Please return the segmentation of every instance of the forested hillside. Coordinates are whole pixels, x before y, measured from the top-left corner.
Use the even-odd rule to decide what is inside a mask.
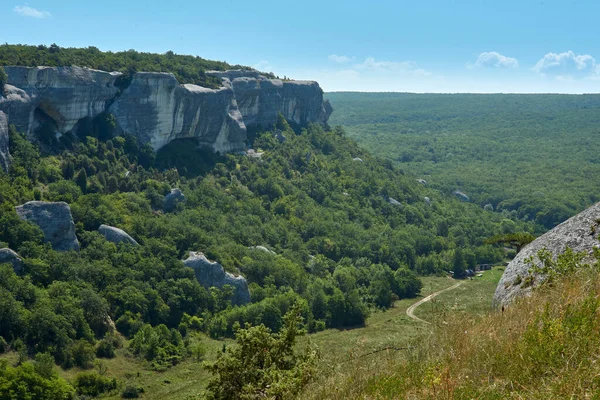
[[[509,211],[520,218],[534,221],[548,229],[599,200],[600,184],[596,178],[600,173],[600,143],[596,140],[600,132],[600,95],[503,95],[370,93],[330,93],[326,95],[335,109],[329,123],[343,125],[349,136],[377,155],[392,161],[401,169],[426,180],[429,186],[449,194],[458,189],[464,192],[475,203],[482,207],[489,204],[497,211]]]
[[[79,66],[111,72],[115,71],[130,74],[137,71],[152,72],[172,72],[181,84],[188,83],[209,87],[218,87],[222,80],[217,77],[208,76],[204,73],[210,70],[249,69],[249,67],[208,60],[196,56],[176,54],[170,51],[164,54],[146,53],[133,50],[118,52],[104,52],[95,47],[81,48],[66,48],[55,45],[47,46],[43,45],[35,46],[2,44],[0,48],[0,66],[26,66],[30,67],[45,66]]]
[[[281,117],[276,132],[259,133],[254,145],[260,156],[229,155],[221,157],[196,149],[192,142],[175,142],[155,154],[148,146],[139,147],[133,137],[107,137],[95,128],[76,137],[65,136],[59,141],[38,146],[11,128],[10,145],[13,162],[8,173],[0,173],[0,247],[10,247],[23,257],[23,269],[18,275],[8,263],[0,268],[0,349],[18,351],[22,359],[46,357],[64,367],[91,367],[94,357],[111,357],[124,338],[129,338],[128,351],[151,369],[164,370],[192,353],[186,334],[199,330],[215,338],[232,336],[236,324],[264,324],[276,332],[283,326],[283,316],[294,303],[299,304],[307,331],[317,331],[329,327],[349,327],[363,324],[370,310],[389,307],[394,299],[413,296],[421,289],[417,276],[504,259],[504,248],[484,244],[485,239],[496,234],[533,229],[529,225],[460,201],[423,186],[389,162],[382,162],[357,146],[341,129],[326,131],[316,124],[296,134]],[[17,217],[15,206],[31,200],[66,201],[71,207],[82,251],[58,252],[42,240],[40,228]],[[233,307],[230,290],[205,289],[181,261],[189,251],[201,251],[229,270],[247,277],[252,298],[248,305]],[[102,223],[122,228],[141,245],[112,244],[96,231]],[[164,195],[178,186],[187,199],[170,212],[163,211]],[[36,374],[28,370],[14,370],[10,374]],[[264,245],[274,252],[251,248]],[[114,322],[118,333],[111,331],[109,320]]]

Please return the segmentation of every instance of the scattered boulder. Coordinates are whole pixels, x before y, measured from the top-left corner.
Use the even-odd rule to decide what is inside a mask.
[[[6,264],[12,264],[15,273],[19,273],[22,268],[22,260],[16,252],[8,248],[2,248],[0,251],[0,264],[8,263]]]
[[[460,201],[465,202],[469,202],[470,200],[470,199],[466,194],[461,191],[457,190],[456,189],[453,193]]]
[[[391,205],[398,206],[402,206],[402,203],[401,203],[395,199],[391,197],[388,197],[388,201]]]
[[[179,188],[173,188],[165,197],[163,203],[163,207],[164,211],[168,212],[174,210],[178,203],[185,201],[185,196]]]
[[[234,289],[234,296],[232,300],[233,304],[240,305],[250,302],[250,294],[246,279],[241,276],[236,276],[224,271],[223,267],[218,263],[209,261],[202,252],[190,252],[188,258],[183,261],[186,266],[193,269],[197,279],[202,285],[208,288],[213,287],[221,288],[225,285],[231,285]]]
[[[260,159],[261,159],[264,154],[264,152],[258,152],[253,149],[248,149],[246,153],[247,156],[251,158]]]
[[[427,185],[427,181],[423,179],[417,179],[417,182],[424,185]]]
[[[599,247],[598,235],[600,231],[600,202],[557,226],[524,247],[508,265],[496,289],[493,302],[497,306],[506,306],[516,298],[529,295],[534,287],[539,285],[544,280],[544,276],[533,276],[529,271],[532,266],[526,261],[533,257],[533,262],[539,266],[538,252],[543,249],[549,250],[554,259],[568,248],[578,253],[583,252],[587,255],[582,262],[593,262],[593,248]]]
[[[364,162],[361,158],[357,157],[356,157],[352,159],[354,160],[352,161],[358,162],[362,162],[360,163]]]
[[[104,236],[106,240],[115,243],[122,243],[122,242],[136,246],[140,245],[131,236],[121,229],[103,224],[99,227],[98,232]]]
[[[256,246],[250,246],[249,249],[257,250],[261,251],[274,255],[276,255],[277,254],[273,251],[264,246],[260,245]]]
[[[431,199],[428,197],[424,197],[424,200],[427,205],[431,205]]]
[[[52,245],[53,250],[64,251],[79,250],[80,246],[75,233],[75,226],[69,205],[64,202],[53,202],[31,201],[16,207],[16,211],[20,218],[38,225],[41,229],[44,235],[44,240]]]
[[[488,204],[485,205],[484,208],[485,211],[494,211],[494,209],[493,205],[488,203]]]

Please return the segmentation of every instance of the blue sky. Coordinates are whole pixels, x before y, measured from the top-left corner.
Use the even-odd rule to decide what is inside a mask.
[[[101,1],[61,0],[32,0],[26,3],[1,0],[0,42],[34,44],[58,44],[65,47],[95,46],[103,50],[136,50],[162,53],[170,49],[177,53],[199,55],[205,58],[252,66],[297,79],[316,79],[326,91],[495,92],[542,92],[583,93],[600,92],[600,29],[597,21],[600,14],[600,2],[587,0],[469,0],[354,1],[350,0],[253,1],[217,0],[209,1],[105,0]]]

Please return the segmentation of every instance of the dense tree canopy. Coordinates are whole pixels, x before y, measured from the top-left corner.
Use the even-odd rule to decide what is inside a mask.
[[[600,200],[600,186],[594,177],[600,175],[600,144],[594,140],[598,133],[597,115],[600,110],[600,95],[500,95],[376,93],[330,93],[325,96],[330,99],[335,110],[329,122],[343,125],[349,135],[375,154],[395,162],[398,167],[426,180],[429,186],[448,194],[458,189],[467,194],[473,202],[490,210],[532,221],[542,226],[540,231],[549,229]]]
[[[151,72],[168,72],[173,73],[180,83],[191,83],[209,87],[218,87],[221,79],[205,75],[208,70],[247,69],[248,67],[237,65],[231,65],[224,62],[207,60],[196,56],[175,54],[171,50],[164,54],[145,53],[132,50],[117,52],[104,52],[95,47],[81,48],[64,48],[53,44],[49,46],[13,45],[5,44],[0,46],[0,66],[27,66],[31,67],[44,66],[77,66],[108,71],[118,71],[127,74],[138,71]],[[2,72],[0,68],[0,90],[2,87]]]

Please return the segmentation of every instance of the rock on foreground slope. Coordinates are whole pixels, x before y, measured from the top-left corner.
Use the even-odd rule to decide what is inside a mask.
[[[79,251],[80,246],[75,233],[75,226],[69,205],[64,202],[54,202],[30,201],[20,206],[16,207],[16,212],[21,219],[34,223],[40,227],[44,235],[44,241],[51,243],[53,250],[64,251],[74,250]]]
[[[232,302],[237,305],[249,303],[250,299],[250,295],[246,279],[241,276],[235,276],[225,271],[223,267],[218,263],[209,261],[203,253],[199,252],[190,252],[188,258],[183,261],[186,266],[194,270],[197,280],[203,285],[208,288],[213,287],[221,288],[225,285],[230,285],[234,290]]]
[[[582,261],[587,262],[593,261],[593,249],[600,246],[598,238],[600,231],[600,202],[579,214],[562,223],[524,247],[508,265],[496,289],[494,297],[494,305],[499,306],[507,305],[516,298],[528,295],[534,287],[542,281],[544,277],[535,277],[533,286],[526,282],[531,266],[526,260],[533,256],[534,262],[539,263],[537,255],[540,250],[546,249],[555,257],[569,248],[578,253],[583,252],[588,255]]]
[[[10,66],[5,68],[9,79],[4,94],[0,96],[0,111],[8,115],[8,124],[14,124],[19,131],[31,134],[42,125],[51,127],[58,135],[76,131],[80,126],[103,113],[114,115],[117,132],[135,135],[143,143],[149,143],[156,151],[176,138],[196,138],[201,146],[221,152],[244,150],[248,127],[267,128],[274,124],[280,111],[290,122],[300,125],[311,123],[326,123],[332,110],[328,102],[323,99],[323,92],[316,82],[269,79],[254,71],[206,72],[222,79],[222,86],[217,90],[189,84],[181,85],[172,74],[137,72],[128,81],[121,73],[101,71],[78,67],[28,67]]]

